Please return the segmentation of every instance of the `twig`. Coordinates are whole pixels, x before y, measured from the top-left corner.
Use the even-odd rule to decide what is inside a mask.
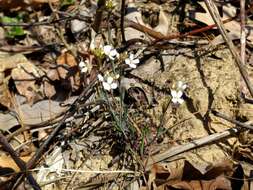
[[[40,160],[41,157],[52,141],[56,134],[60,131],[64,124],[66,119],[73,115],[75,112],[78,105],[80,101],[83,101],[88,99],[87,94],[89,91],[89,90],[93,88],[97,81],[98,80],[93,80],[83,91],[77,99],[71,104],[69,109],[66,111],[65,115],[59,123],[54,129],[51,133],[47,139],[40,147],[33,156],[29,161],[28,161],[26,169],[31,169],[37,164],[38,160]],[[18,180],[18,178],[23,177],[19,175],[20,176],[13,177],[12,180]],[[15,184],[16,186],[19,184]]]
[[[244,123],[238,121],[230,118],[227,116],[214,110],[212,110],[212,113],[216,116],[226,120],[241,127],[248,129],[253,130],[253,126],[252,125],[248,125]]]
[[[8,142],[4,135],[0,133],[0,143],[5,151],[9,153],[10,154],[12,158],[18,166],[19,167],[21,171],[26,171],[24,172],[28,174],[27,175],[27,178],[29,182],[33,189],[38,190],[40,190],[41,189],[36,181],[30,173],[29,173],[25,172],[28,171],[26,169],[26,163],[18,157],[17,153],[15,151],[12,147]]]
[[[124,24],[125,9],[125,0],[121,0],[121,10],[120,25],[122,38],[122,42],[125,43],[126,41],[125,35]]]
[[[89,90],[95,85],[97,81],[95,80],[93,80],[83,91],[80,95],[74,102],[70,107],[69,110],[67,110],[65,115],[61,121],[57,126],[52,132],[44,143],[40,147],[36,152],[34,156],[30,159],[26,167],[30,169],[33,168],[37,161],[42,155],[45,150],[49,145],[52,140],[55,136],[60,130],[64,123],[67,118],[73,115],[76,110],[78,104],[81,99],[87,98],[86,95]]]
[[[169,158],[170,158],[179,154],[193,149],[220,140],[226,138],[239,132],[244,128],[248,129],[253,130],[253,126],[248,124],[246,124],[230,118],[227,116],[214,110],[212,110],[212,112],[215,116],[219,117],[239,126],[240,127],[237,127],[231,128],[222,132],[217,133],[195,140],[184,145],[182,145],[176,146],[164,152],[151,157],[147,162],[146,171],[149,171],[154,163],[157,163]]]
[[[183,145],[174,146],[174,147],[162,153],[150,157],[147,161],[146,167],[145,170],[148,171],[152,168],[153,164],[157,163],[172,157],[184,152],[188,151],[201,146],[215,142],[228,137],[237,133],[241,130],[240,129],[235,127],[224,131],[223,132],[215,133],[211,135],[198,139]]]
[[[93,25],[93,29],[94,29],[97,34],[99,31],[103,16],[103,12],[105,8],[105,6],[106,0],[98,0],[96,13],[95,18]]]
[[[245,65],[245,56],[246,40],[245,25],[245,0],[240,0],[240,8],[241,24],[241,39],[240,37],[241,45],[241,56],[242,64]]]
[[[64,172],[68,173],[67,172],[83,173],[99,174],[113,174],[117,173],[132,174],[139,174],[139,172],[128,170],[103,170],[105,171],[99,170],[87,170],[71,169],[62,169],[59,171]],[[30,171],[37,171],[46,170],[50,170],[50,168],[37,168],[29,170]]]
[[[227,44],[229,49],[235,60],[241,74],[252,97],[253,97],[253,89],[246,70],[243,65],[242,61],[240,57],[237,53],[234,45],[232,41],[228,36],[224,26],[221,20],[218,10],[216,6],[213,2],[212,0],[205,0],[205,3],[215,23],[220,31],[221,34],[224,40]]]

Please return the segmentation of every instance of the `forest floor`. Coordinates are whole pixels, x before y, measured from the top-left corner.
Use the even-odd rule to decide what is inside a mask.
[[[0,176],[0,189],[44,189],[122,189],[135,190],[142,189],[173,190],[177,189],[190,190],[213,190],[218,189],[231,190],[246,190],[253,189],[253,155],[252,150],[253,92],[251,83],[253,82],[253,61],[252,57],[253,37],[252,30],[253,22],[251,1],[238,0],[213,2],[212,0],[199,1],[163,0],[81,0],[36,0],[26,1],[2,0],[0,4]]]

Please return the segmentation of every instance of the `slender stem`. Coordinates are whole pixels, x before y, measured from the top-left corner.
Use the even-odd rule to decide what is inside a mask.
[[[230,51],[235,60],[241,74],[252,97],[253,97],[253,89],[250,81],[248,77],[248,74],[245,68],[244,67],[241,59],[237,52],[235,47],[232,41],[228,36],[225,28],[224,25],[221,20],[218,10],[216,6],[213,2],[212,0],[205,0],[205,3],[215,23],[220,31],[220,32]]]
[[[121,3],[121,12],[120,25],[122,38],[122,42],[125,43],[126,41],[124,27],[124,23],[125,9],[125,0],[122,0]]]
[[[240,0],[240,8],[241,24],[241,39],[240,37],[241,45],[241,59],[243,64],[245,65],[245,56],[246,40],[245,25],[245,0]]]

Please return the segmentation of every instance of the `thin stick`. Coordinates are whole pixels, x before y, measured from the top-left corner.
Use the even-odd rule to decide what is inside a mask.
[[[236,120],[232,119],[225,115],[214,110],[212,110],[212,112],[215,116],[219,117],[239,126],[240,127],[236,127],[228,129],[222,132],[217,133],[195,140],[184,145],[179,145],[172,148],[164,152],[151,157],[147,162],[146,171],[148,171],[152,168],[153,164],[160,162],[166,159],[170,158],[179,154],[193,149],[214,142],[219,141],[230,136],[234,135],[239,132],[243,130],[243,128],[253,130],[253,126],[248,124],[243,123]]]
[[[0,133],[0,143],[5,151],[9,153],[12,158],[20,169],[20,171],[27,171],[26,167],[26,163],[18,157],[17,153],[15,151],[12,147],[8,142],[4,135]],[[36,181],[30,173],[27,173],[27,178],[29,182],[33,189],[38,190],[40,190],[41,189]]]
[[[252,125],[248,125],[244,123],[238,121],[230,118],[224,114],[218,112],[214,110],[212,110],[212,113],[216,116],[226,120],[241,127],[248,129],[253,130],[253,126]]]
[[[201,139],[193,140],[193,141],[183,145],[173,146],[175,147],[171,148],[164,152],[150,157],[147,161],[146,167],[145,170],[148,171],[152,168],[153,164],[157,163],[170,158],[174,156],[178,155],[182,153],[193,149],[204,145],[219,141],[222,139],[226,138],[235,134],[239,132],[240,130],[240,129],[235,127],[224,131],[222,132],[215,133],[205,137],[199,138]]]
[[[110,174],[119,173],[134,174],[139,174],[139,173],[135,171],[125,170],[110,170],[106,171],[105,169],[105,171],[99,170],[86,170],[70,169],[64,169],[64,168],[59,171],[61,172],[69,172],[84,173],[99,174]],[[50,168],[37,168],[29,170],[30,171],[37,171],[46,170],[50,170]]]
[[[93,28],[97,34],[99,31],[103,16],[103,12],[105,8],[106,0],[98,0],[96,13],[95,18],[93,25]]]
[[[124,27],[124,23],[125,9],[125,0],[121,0],[121,12],[120,25],[122,38],[122,42],[125,43],[126,41]]]
[[[230,51],[235,60],[241,74],[252,97],[253,97],[253,89],[246,70],[243,65],[242,61],[239,55],[238,55],[234,45],[232,41],[228,36],[224,26],[221,20],[218,10],[216,6],[213,2],[212,0],[205,0],[205,3],[215,23],[220,31],[221,34],[224,40],[227,44]]]
[[[245,61],[245,56],[246,40],[245,25],[245,0],[240,0],[240,8],[241,24],[241,36],[240,40],[241,44],[241,57],[242,63],[244,66],[246,62]]]

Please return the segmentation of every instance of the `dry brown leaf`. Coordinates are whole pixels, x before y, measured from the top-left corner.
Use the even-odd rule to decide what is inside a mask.
[[[41,71],[34,65],[28,61],[20,63],[19,63],[16,68],[12,69],[11,75],[13,79],[17,89],[19,93],[20,94],[26,97],[29,104],[33,104],[34,102],[43,98],[43,94],[40,89],[40,85],[36,84],[36,79],[40,79],[43,75],[42,71]]]
[[[196,14],[195,11],[192,15],[193,18],[208,25],[212,25],[215,24],[204,2],[199,2],[199,3],[203,8],[205,11],[205,13],[201,13],[197,12]],[[225,28],[229,31],[228,33],[229,37],[233,40],[236,39],[240,39],[240,32],[241,28],[240,23],[234,20],[224,24]],[[236,14],[236,8],[230,4],[228,3],[227,3],[222,6],[222,20],[226,20],[226,19],[234,17]],[[253,43],[253,37],[252,32],[253,26],[249,25],[246,25],[245,28],[246,28],[246,32],[247,40],[252,43]],[[221,35],[219,35],[212,40],[212,45],[217,45],[223,43],[224,41]]]
[[[141,12],[137,9],[136,4],[131,2],[131,3],[128,4],[128,8],[129,12],[126,16],[127,19],[134,22],[138,23],[144,26],[146,26],[144,22],[143,21]],[[138,38],[142,38],[142,40],[145,36],[145,33],[139,31],[135,29],[130,27],[126,27],[125,30],[125,34],[126,40],[136,39]]]
[[[154,165],[149,176],[148,183],[149,187],[153,186],[160,190],[167,189],[187,189],[191,190],[202,189],[206,190],[225,189],[231,189],[231,185],[229,180],[224,177],[224,174],[228,175],[232,175],[233,168],[233,164],[230,160],[226,160],[214,166],[205,169],[205,173],[203,173],[193,166],[190,162],[182,160],[177,160],[179,161],[174,161],[167,164],[154,164]]]
[[[13,107],[11,100],[10,102],[11,96],[9,90],[9,79],[12,77],[19,93],[27,98],[27,101],[31,104],[37,100],[44,98],[45,96],[50,98],[56,93],[54,88],[45,78],[41,83],[40,81],[44,73],[43,71],[27,60],[25,56],[21,54],[17,54],[13,55],[1,53],[0,56],[0,100],[1,104],[9,108]]]
[[[6,74],[7,72],[5,71],[9,71],[16,67],[19,63],[26,61],[26,58],[22,55],[21,54],[11,55],[7,53],[0,53],[0,99],[1,105],[8,107],[6,108],[10,108],[13,106],[11,101],[10,100],[11,96],[10,94],[8,85],[10,77]]]
[[[58,101],[48,100],[43,100],[36,103],[31,106],[27,104],[21,104],[23,103],[25,98],[20,96],[15,96],[17,101],[20,106],[19,107],[19,111],[22,115],[22,122],[27,125],[40,123],[44,121],[56,118],[59,114],[66,111],[66,107],[64,107],[60,106]],[[16,117],[11,114],[5,113],[0,113],[0,129],[4,131],[10,130],[12,127],[19,124]],[[72,97],[65,101],[63,102],[67,104],[72,102],[77,98],[76,96],[72,96]]]
[[[61,65],[65,64],[71,67],[77,66],[77,63],[74,56],[72,54],[68,52],[63,52],[57,59],[57,64],[60,65]]]
[[[77,65],[77,63],[74,56],[71,53],[67,52],[63,52],[57,59],[57,61],[56,61],[58,65],[57,72],[58,70],[59,76],[60,78],[65,79],[67,77],[68,73],[69,72],[67,68],[64,67],[64,65],[66,65],[70,67],[78,66]]]
[[[218,189],[227,190],[232,190],[232,188],[229,180],[222,176],[212,180],[200,180],[186,181],[176,182],[175,184],[171,185],[165,185],[161,188],[161,187],[158,188],[164,189],[174,189],[174,190],[178,189],[183,190],[220,190]]]
[[[208,25],[212,25],[215,24],[211,16],[205,3],[206,2],[198,2],[205,11],[205,13],[196,12],[193,16],[195,19]],[[224,20],[235,16],[236,14],[236,8],[230,4],[228,3],[227,3],[222,6],[223,13],[222,20]],[[225,24],[226,28],[227,26],[228,25],[232,25],[230,24],[234,22],[230,22]]]

